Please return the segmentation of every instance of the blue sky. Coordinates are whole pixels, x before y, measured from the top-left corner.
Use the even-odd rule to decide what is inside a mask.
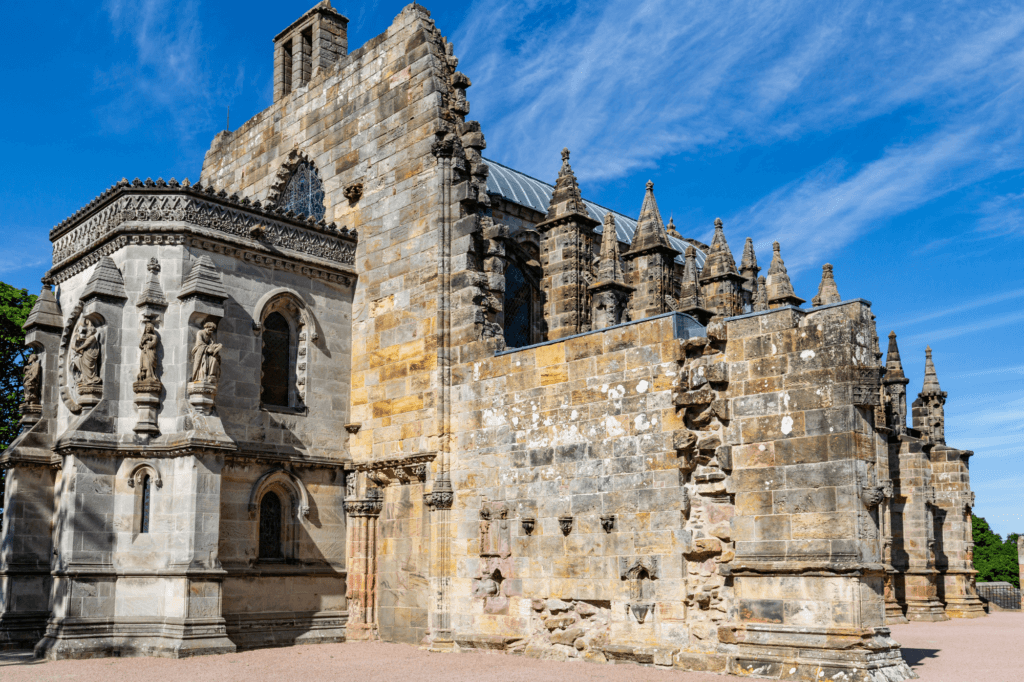
[[[424,2],[450,40],[472,85],[467,94],[488,141],[487,156],[553,182],[564,145],[573,150],[572,162],[586,197],[635,217],[648,179],[654,180],[659,204],[685,235],[709,240],[714,218],[720,216],[737,259],[746,235],[754,238],[762,268],[769,266],[772,240],[778,239],[798,294],[809,300],[815,295],[822,262],[832,262],[841,295],[872,300],[882,337],[896,329],[913,397],[921,388],[925,345],[932,345],[940,382],[947,392],[947,442],[976,452],[971,468],[979,513],[1001,534],[1024,531],[1024,282],[1021,263],[1024,232],[1024,5],[1011,2],[685,2],[665,0]],[[232,128],[270,104],[272,92],[272,38],[315,1],[111,0],[63,5],[47,14],[46,42],[36,30],[11,31],[1,58],[7,105],[0,112],[0,239],[0,279],[36,292],[50,257],[46,231],[121,177],[198,177],[204,152],[231,107]],[[351,48],[384,31],[405,3],[334,1],[348,18]],[[4,12],[11,26],[37,26],[38,10],[30,3],[9,3]]]

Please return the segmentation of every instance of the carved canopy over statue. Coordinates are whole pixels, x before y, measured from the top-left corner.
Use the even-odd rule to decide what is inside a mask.
[[[79,389],[97,387],[101,385],[100,368],[101,361],[100,352],[100,339],[98,331],[91,320],[85,318],[74,341],[72,348],[74,355],[72,367]]]
[[[216,342],[216,333],[217,327],[214,322],[206,322],[197,335],[195,344],[191,351],[191,382],[216,383],[220,375],[220,355],[223,345]]]

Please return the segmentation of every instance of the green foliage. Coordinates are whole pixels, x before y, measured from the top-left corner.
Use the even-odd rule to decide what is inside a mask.
[[[1020,579],[1017,552],[1017,533],[1010,534],[1005,542],[999,534],[993,532],[984,518],[977,516],[972,516],[972,533],[975,546],[973,555],[974,567],[978,572],[976,582],[1008,582],[1019,589]]]
[[[18,434],[18,423],[20,419],[19,405],[21,401],[22,367],[26,350],[24,346],[25,335],[22,328],[36,299],[35,295],[29,295],[26,290],[14,288],[7,284],[0,282],[0,451],[4,450]],[[6,475],[5,471],[0,473],[0,519],[2,519],[3,492]]]

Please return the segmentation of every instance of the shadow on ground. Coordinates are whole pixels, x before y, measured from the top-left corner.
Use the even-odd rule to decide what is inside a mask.
[[[912,668],[917,667],[926,659],[936,658],[939,652],[939,649],[931,649],[909,648],[903,647],[901,651],[904,659]]]

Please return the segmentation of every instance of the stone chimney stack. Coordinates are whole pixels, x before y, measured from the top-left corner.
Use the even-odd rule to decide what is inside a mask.
[[[323,0],[274,38],[274,102],[278,101],[298,88],[305,87],[314,76],[332,65],[347,54],[347,19],[332,8],[329,0]]]

